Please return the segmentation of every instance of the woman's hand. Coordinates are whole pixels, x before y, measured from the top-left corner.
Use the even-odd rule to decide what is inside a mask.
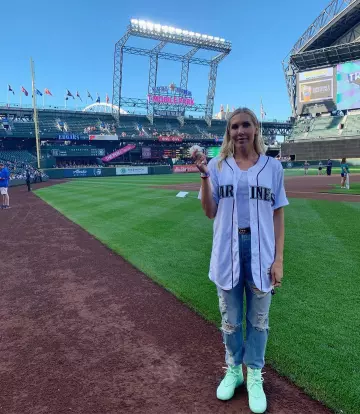
[[[205,154],[204,154],[201,152],[195,151],[193,155],[194,162],[197,167],[201,173],[208,173],[209,171],[207,165],[207,160]]]
[[[283,276],[283,262],[279,260],[275,260],[271,268],[271,273],[272,285],[275,287],[281,287],[282,280]]]

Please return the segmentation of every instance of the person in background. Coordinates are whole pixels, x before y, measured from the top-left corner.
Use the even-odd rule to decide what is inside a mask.
[[[0,193],[2,196],[2,202],[1,209],[8,209],[10,208],[9,203],[9,199],[8,190],[10,175],[9,171],[7,167],[5,167],[4,163],[0,163]]]
[[[29,193],[31,190],[31,177],[30,172],[28,169],[26,172],[26,183],[28,190]]]
[[[330,176],[331,176],[332,168],[332,163],[331,159],[328,159],[327,164],[327,175]]]
[[[323,167],[322,161],[320,161],[318,165],[318,175],[322,175],[322,171]]]
[[[308,175],[308,170],[310,165],[307,160],[305,160],[304,165],[304,175]]]
[[[341,170],[341,188],[346,188],[345,183],[346,185],[346,180],[347,176],[349,173],[349,167],[346,161],[346,158],[342,158],[340,166]]]

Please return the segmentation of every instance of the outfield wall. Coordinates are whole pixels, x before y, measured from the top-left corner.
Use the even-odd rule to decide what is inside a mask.
[[[360,158],[360,139],[356,138],[354,139],[341,139],[327,140],[307,141],[303,142],[301,141],[289,143],[283,143],[281,146],[281,156],[284,157],[295,155],[295,161],[329,159],[340,159],[344,157],[349,158]]]
[[[146,175],[169,174],[173,173],[170,166],[121,166],[116,168],[112,167],[92,168],[66,168],[62,169],[58,168],[54,169],[44,169],[43,172],[48,175],[50,179],[78,178],[99,177],[122,176],[139,175]]]

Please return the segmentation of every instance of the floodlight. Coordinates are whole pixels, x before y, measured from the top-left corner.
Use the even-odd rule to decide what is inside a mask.
[[[182,30],[180,29],[175,29],[176,34],[181,35],[182,34]]]
[[[190,35],[188,34],[190,33],[186,30],[183,30],[183,34],[186,36]]]
[[[134,25],[136,25],[140,22],[136,19],[131,19],[131,23]]]
[[[164,33],[168,33],[169,31],[169,27],[167,26],[162,26],[161,28]]]
[[[203,39],[207,39],[209,37],[207,35],[203,35],[201,36]]]
[[[173,27],[169,27],[168,29],[171,34],[175,32],[175,28]]]
[[[220,38],[218,37],[214,37],[214,39],[216,42],[220,41]]]
[[[139,20],[139,26],[142,28],[146,28],[146,21],[142,20]]]
[[[201,34],[199,33],[195,33],[196,38],[197,37],[201,37]]]
[[[215,38],[212,36],[208,36],[208,37],[209,40],[213,40]]]
[[[160,24],[155,24],[154,27],[157,32],[160,32],[162,27],[161,26]]]
[[[189,36],[195,36],[195,33],[193,32],[189,32]]]
[[[225,42],[225,39],[224,38],[220,38],[221,43],[222,42]]]
[[[154,28],[154,27],[153,23],[149,22],[148,21],[146,25],[149,30],[153,30]]]

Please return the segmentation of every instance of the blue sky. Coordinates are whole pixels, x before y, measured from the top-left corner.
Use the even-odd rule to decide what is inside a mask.
[[[35,63],[37,87],[41,90],[48,87],[55,97],[48,97],[46,103],[64,106],[64,92],[67,87],[74,95],[78,89],[84,99],[87,88],[95,96],[98,91],[103,102],[107,92],[111,100],[112,88],[114,44],[125,32],[130,19],[137,18],[192,31],[226,38],[232,42],[232,52],[219,66],[214,110],[219,111],[220,104],[229,104],[230,108],[245,105],[253,109],[259,114],[260,97],[269,118],[286,119],[291,113],[281,63],[297,39],[328,4],[331,0],[304,0],[300,2],[256,0],[249,1],[229,0],[225,2],[209,0],[185,0],[174,2],[159,0],[146,1],[142,0],[131,1],[67,0],[55,3],[48,0],[17,0],[16,8],[11,8],[7,17],[2,19],[2,57],[0,67],[0,102],[7,102],[7,83],[15,89],[15,96],[11,96],[12,102],[19,102],[20,86],[31,90],[30,55]],[[125,54],[123,92],[126,97],[146,98],[148,77],[148,59]],[[208,80],[208,68],[193,65],[190,72],[188,89],[192,91],[195,102],[205,103]],[[179,84],[181,63],[160,60],[158,85]],[[128,45],[152,47],[154,43],[150,40],[134,39],[129,41]],[[185,48],[169,45],[163,50],[181,54]],[[23,98],[23,103],[31,103],[30,95]],[[69,101],[69,105],[75,106],[75,101]]]

